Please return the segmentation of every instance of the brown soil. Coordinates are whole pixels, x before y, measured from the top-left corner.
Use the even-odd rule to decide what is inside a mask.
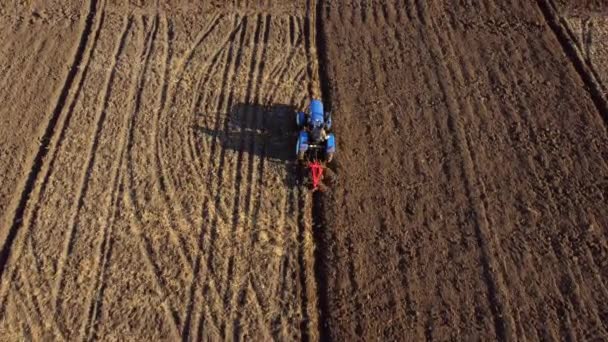
[[[592,12],[595,30],[605,11],[602,2],[487,0],[480,3],[427,1],[270,1],[100,0],[81,1],[36,0],[0,3],[0,185],[0,334],[2,340],[319,340],[421,340],[608,339],[608,211],[608,155],[607,110],[600,37],[590,45],[575,21]],[[332,167],[338,178],[328,192],[312,194],[302,183],[293,156],[295,133],[293,110],[304,109],[310,97],[323,97],[334,114],[340,154]]]
[[[17,339],[129,339],[133,340],[251,338],[258,340],[316,338],[318,325],[309,192],[295,184],[295,166],[291,159],[294,136],[293,111],[318,92],[316,56],[310,42],[311,22],[304,6],[247,3],[237,6],[193,5],[186,1],[145,5],[124,5],[122,1],[92,1],[68,16],[69,11],[53,8],[53,13],[37,8],[42,1],[27,8],[6,8],[2,20],[3,64],[8,69],[1,93],[13,107],[3,109],[3,137],[10,145],[3,145],[2,170],[8,170],[3,180],[2,212],[4,240],[0,294],[2,336]]]
[[[340,145],[340,155],[335,167],[340,179],[338,187],[324,199],[326,214],[320,253],[325,295],[324,314],[328,334],[336,340],[561,340],[603,340],[608,338],[608,211],[605,204],[608,193],[608,135],[601,114],[605,107],[587,90],[588,86],[555,32],[544,1],[488,1],[477,4],[413,1],[361,5],[359,1],[332,2],[323,11],[331,99]]]

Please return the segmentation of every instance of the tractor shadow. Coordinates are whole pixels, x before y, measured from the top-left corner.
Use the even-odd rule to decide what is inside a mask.
[[[205,122],[192,127],[195,135],[203,139],[213,138],[222,149],[238,153],[241,159],[241,173],[249,169],[248,155],[256,156],[263,161],[264,169],[275,167],[286,167],[286,176],[284,180],[285,185],[291,188],[296,186],[301,182],[295,154],[295,149],[298,131],[295,122],[295,107],[291,105],[279,104],[266,105],[239,103],[232,107],[227,117],[219,115],[214,118],[208,118]]]

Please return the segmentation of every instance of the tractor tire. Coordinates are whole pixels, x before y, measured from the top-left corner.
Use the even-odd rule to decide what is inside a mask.
[[[296,112],[296,125],[298,129],[301,129],[305,127],[307,123],[307,119],[305,113],[301,112]]]

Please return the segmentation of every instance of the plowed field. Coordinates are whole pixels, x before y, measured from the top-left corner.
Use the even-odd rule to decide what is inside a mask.
[[[342,148],[337,166],[341,186],[324,198],[326,228],[320,240],[328,327],[326,333],[335,339],[430,340],[599,340],[608,339],[608,234],[607,185],[608,137],[602,115],[606,115],[605,94],[591,82],[588,66],[571,47],[554,4],[544,1],[537,2],[512,0],[459,3],[412,1],[362,5],[357,1],[331,2],[324,11],[330,93]]]
[[[8,42],[4,59],[7,69],[4,96],[13,96],[16,109],[2,113],[8,119],[7,138],[26,121],[34,133],[14,135],[12,143],[21,149],[19,156],[33,163],[18,170],[10,155],[2,159],[6,184],[20,172],[29,172],[24,185],[3,188],[4,193],[15,197],[16,204],[2,202],[7,238],[0,296],[3,336],[73,339],[102,339],[128,337],[143,340],[156,339],[242,337],[261,339],[298,339],[316,327],[313,272],[309,193],[295,187],[292,158],[292,112],[317,91],[316,60],[311,47],[306,6],[247,4],[219,9],[169,4],[139,8],[95,0],[79,14],[80,32],[59,32],[71,38],[58,38],[37,22],[12,24],[13,17],[5,17],[4,25],[23,37]],[[25,61],[11,63],[12,52]],[[62,59],[55,59],[56,49],[67,55]],[[54,78],[47,76],[45,68],[54,68]],[[35,104],[38,97],[49,103]],[[57,14],[43,12],[53,20]],[[44,132],[40,139],[34,127]]]
[[[469,1],[211,1],[202,3],[185,0],[132,1],[96,0],[86,1],[36,1],[0,3],[0,340],[608,340],[608,108],[606,98],[606,6],[599,2],[499,0]],[[304,184],[293,154],[296,134],[293,111],[305,109],[311,97],[322,98],[333,113],[338,145],[337,160],[330,165],[338,179],[326,192],[312,193]]]

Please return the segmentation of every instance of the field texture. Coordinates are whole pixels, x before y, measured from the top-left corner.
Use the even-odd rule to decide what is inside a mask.
[[[342,148],[336,165],[341,185],[323,199],[326,226],[319,241],[327,330],[325,334],[337,340],[363,339],[410,340],[602,340],[608,338],[608,243],[607,177],[608,139],[602,115],[606,114],[605,100],[587,82],[587,67],[569,47],[562,44],[561,25],[553,3],[512,0],[453,4],[439,1],[389,1],[362,6],[359,1],[330,2],[323,10],[323,27],[331,101]]]
[[[457,340],[608,340],[608,101],[608,7],[601,1],[535,0],[429,1],[411,0],[357,1],[246,0],[242,1],[136,0],[33,0],[0,2],[0,340]],[[339,153],[329,166],[336,179],[325,192],[312,192],[302,183],[305,171],[295,163],[295,110],[304,110],[311,98],[322,98],[333,113]]]

